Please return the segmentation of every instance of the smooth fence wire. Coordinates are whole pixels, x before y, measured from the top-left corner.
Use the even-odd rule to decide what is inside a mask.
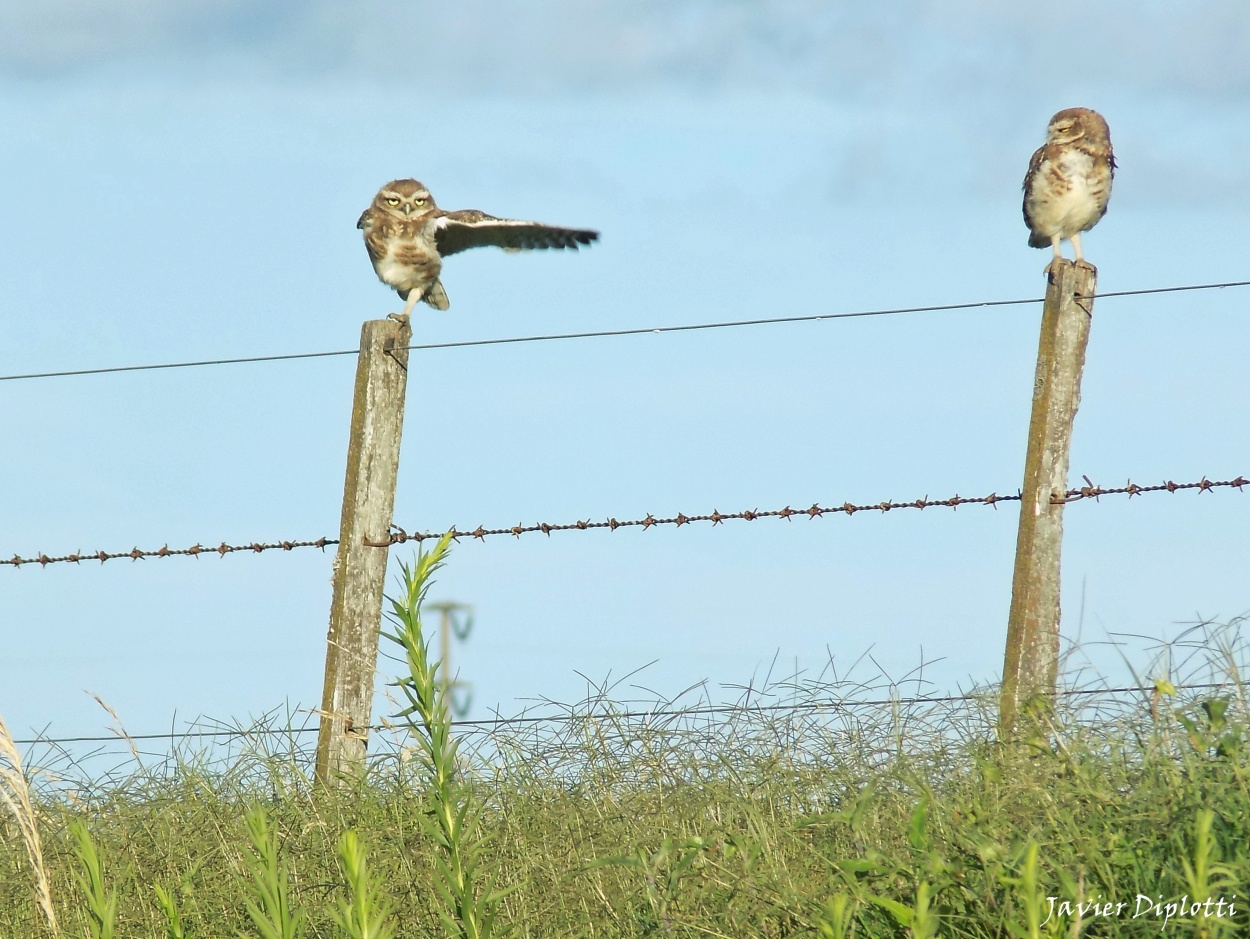
[[[560,524],[541,523],[488,529],[480,525],[472,529],[453,527],[450,532],[456,540],[467,537],[477,540],[506,535],[516,537],[526,534],[606,529],[612,531],[624,528],[680,527],[687,524],[710,521],[714,526],[733,520],[752,521],[764,518],[792,519],[803,516],[811,520],[831,514],[851,515],[862,512],[944,507],[955,509],[964,505],[987,505],[993,507],[1002,502],[1019,502],[1023,496],[1018,491],[1014,494],[973,497],[952,496],[946,499],[922,498],[905,502],[887,500],[870,504],[813,505],[802,510],[787,506],[777,509],[688,515],[680,512],[673,516],[621,520],[611,517],[603,521],[583,520]],[[217,556],[240,553],[253,555],[275,550],[289,551],[308,547],[325,548],[339,543],[338,539],[323,537],[315,540],[260,542],[211,546],[197,544],[187,548],[171,549],[167,544],[157,549],[144,550],[137,547],[119,551],[76,552],[54,556],[42,553],[27,557],[17,555],[0,561],[0,566],[20,567],[35,563],[44,568],[51,564],[91,561],[103,562],[126,558],[136,561],[149,558]],[[1223,488],[1234,488],[1241,492],[1250,480],[1240,475],[1232,479],[1213,481],[1205,477],[1195,482],[1177,483],[1169,480],[1159,484],[1142,486],[1130,481],[1119,487],[1102,487],[1083,477],[1087,485],[1067,490],[1063,502],[1098,501],[1101,496],[1124,495],[1131,497],[1148,493],[1196,490],[1201,493]],[[365,541],[366,546],[384,548],[410,541],[421,542],[442,537],[444,532],[408,532],[394,525],[395,530]]]
[[[408,351],[418,351],[599,338],[606,338],[821,321],[938,312],[946,312],[1042,303],[1044,298],[1025,298],[870,310],[665,326],[632,328],[444,342],[408,346]],[[358,348],[320,352],[280,354],[176,362],[0,375],[0,382],[70,377],[211,366],[262,363],[357,355]],[[1229,281],[1225,282],[1096,293],[1094,299],[1102,299],[1250,286],[1250,281]]]
[[[647,721],[678,718],[833,712],[861,708],[912,707],[977,702],[991,697],[995,692],[809,701],[791,703],[702,705],[679,708],[654,708],[576,712],[571,713],[453,720],[450,725],[458,729],[487,731],[518,726],[564,724],[594,721]],[[39,736],[12,740],[15,745],[63,745],[81,743],[107,743],[164,740],[201,740],[317,734],[319,726],[297,727],[265,727],[134,734],[120,731],[111,734],[62,737]],[[1160,696],[1159,688],[1152,684],[1106,688],[1061,689],[1055,695],[1059,700],[1088,699],[1129,694]],[[1227,681],[1174,685],[1176,693],[1222,690],[1235,684]],[[403,727],[390,722],[370,725],[370,732],[392,731]]]

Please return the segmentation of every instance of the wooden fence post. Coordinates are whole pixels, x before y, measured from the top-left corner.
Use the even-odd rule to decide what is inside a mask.
[[[1011,739],[1021,704],[1034,696],[1052,696],[1057,689],[1060,611],[1060,570],[1063,500],[1067,491],[1071,434],[1080,396],[1080,386],[1092,315],[1097,270],[1086,264],[1077,265],[1065,260],[1051,264],[1044,304],[1029,433],[1000,702],[999,739]]]
[[[410,326],[389,319],[364,322],[355,383],[338,551],[334,562],[333,587],[315,774],[319,783],[328,784],[363,771],[369,732],[386,570],[404,412]]]

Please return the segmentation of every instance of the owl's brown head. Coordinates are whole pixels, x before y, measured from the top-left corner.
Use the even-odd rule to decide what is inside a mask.
[[[1069,144],[1080,139],[1097,147],[1110,148],[1109,128],[1105,119],[1095,110],[1084,108],[1069,108],[1058,112],[1051,118],[1047,132],[1047,143]]]
[[[401,218],[410,218],[425,214],[437,208],[427,188],[417,180],[408,178],[391,181],[382,187],[374,199],[373,207],[387,214]]]

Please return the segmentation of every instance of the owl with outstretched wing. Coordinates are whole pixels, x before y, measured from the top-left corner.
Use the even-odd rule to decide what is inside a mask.
[[[495,246],[508,251],[555,248],[575,250],[598,239],[598,231],[558,227],[536,222],[497,218],[477,210],[444,211],[436,206],[426,186],[414,179],[399,179],[384,185],[356,224],[363,231],[366,248],[379,279],[396,290],[406,304],[400,318],[406,320],[417,302],[422,301],[439,310],[448,310],[449,300],[440,279],[443,257],[476,247]]]

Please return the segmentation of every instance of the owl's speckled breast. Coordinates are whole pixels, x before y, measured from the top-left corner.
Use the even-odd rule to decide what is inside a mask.
[[[1035,186],[1029,193],[1029,209],[1030,221],[1034,230],[1046,236],[1059,234],[1063,237],[1091,228],[1105,213],[1109,189],[1107,174],[1100,174],[1095,160],[1087,153],[1078,148],[1067,148],[1042,164]]]
[[[413,289],[427,287],[438,278],[441,268],[441,260],[424,226],[408,223],[375,226],[366,236],[374,242],[375,270],[383,282],[404,293]]]

